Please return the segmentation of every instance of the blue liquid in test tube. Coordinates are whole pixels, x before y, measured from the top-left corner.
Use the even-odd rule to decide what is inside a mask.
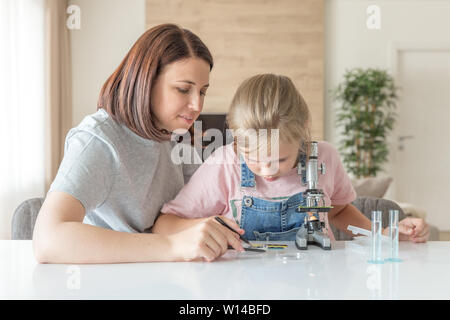
[[[382,240],[381,236],[382,226],[382,211],[373,211],[371,216],[372,220],[372,245],[371,243],[372,249],[371,253],[372,255],[371,260],[367,261],[370,263],[375,264],[383,264],[384,262],[382,255]]]
[[[389,231],[390,253],[390,258],[386,259],[386,261],[393,262],[401,262],[402,260],[398,258],[399,238],[398,218],[399,212],[398,210],[389,210]]]

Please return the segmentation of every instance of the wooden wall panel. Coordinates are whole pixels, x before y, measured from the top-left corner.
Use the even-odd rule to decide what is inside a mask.
[[[292,79],[310,107],[313,119],[313,139],[323,139],[323,97],[324,33],[324,7],[323,0],[281,0],[275,1],[257,0],[146,0],[146,27],[150,28],[161,23],[175,23],[196,33],[205,43],[212,53],[215,63],[210,79],[210,86],[205,102],[203,113],[226,113],[234,93],[240,83],[246,78],[259,73],[273,73],[286,75]]]

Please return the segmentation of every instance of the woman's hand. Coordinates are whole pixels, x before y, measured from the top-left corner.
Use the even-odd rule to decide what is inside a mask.
[[[238,251],[244,251],[238,235],[220,224],[213,217],[199,219],[198,223],[180,232],[169,235],[168,236],[176,260],[181,261],[190,261],[202,258],[209,262],[214,260],[224,254],[230,246]],[[233,221],[222,216],[220,218],[241,235],[245,232]]]
[[[419,218],[415,218],[407,217],[399,222],[399,240],[405,241],[411,241],[415,243],[419,243],[428,241],[429,235],[429,227],[425,220]],[[383,231],[383,235],[389,236],[389,227],[386,227]]]

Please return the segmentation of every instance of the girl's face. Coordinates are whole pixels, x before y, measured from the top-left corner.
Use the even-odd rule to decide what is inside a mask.
[[[281,141],[279,143],[279,151],[278,155],[274,154],[274,157],[270,154],[266,157],[261,157],[260,153],[256,158],[254,154],[243,153],[244,158],[248,167],[252,172],[268,181],[273,181],[286,174],[297,165],[298,159],[298,155],[300,144]]]
[[[166,66],[161,72],[151,90],[151,105],[153,113],[156,118],[156,125],[161,129],[165,129],[171,132],[176,132],[182,134],[186,132],[197,118],[202,110],[204,99],[209,83],[210,66],[207,62],[199,58],[189,58],[177,61]]]

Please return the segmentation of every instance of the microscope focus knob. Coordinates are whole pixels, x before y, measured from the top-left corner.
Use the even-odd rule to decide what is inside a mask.
[[[321,174],[324,175],[326,172],[326,167],[324,163],[321,163],[320,167],[319,169]]]

